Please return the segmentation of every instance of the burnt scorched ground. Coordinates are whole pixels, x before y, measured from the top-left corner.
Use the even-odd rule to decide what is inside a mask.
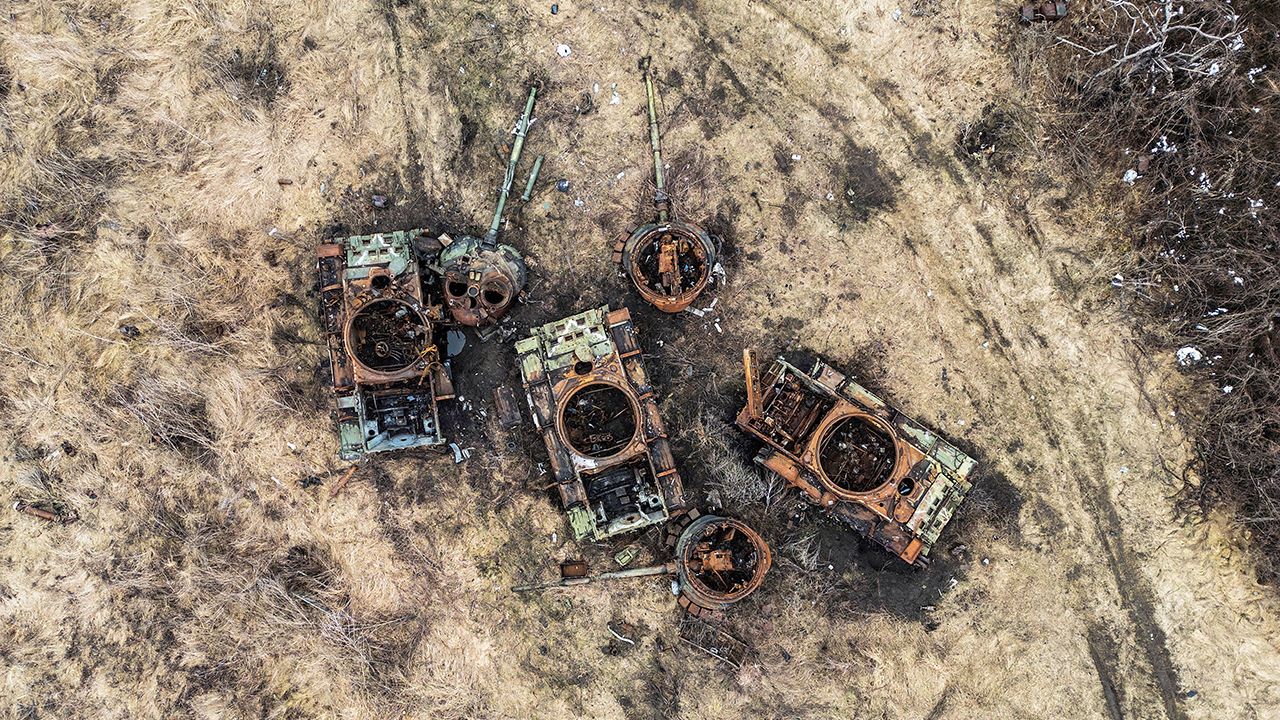
[[[63,526],[12,513],[0,521],[0,649],[7,717],[435,717],[1264,717],[1279,703],[1275,609],[1250,581],[1232,537],[1213,524],[1184,527],[1173,516],[1162,471],[1184,455],[1166,358],[1141,356],[1099,292],[1114,272],[1107,217],[1028,145],[1005,142],[1011,110],[1006,15],[978,2],[935,13],[878,3],[693,3],[544,7],[463,3],[255,4],[250,8],[124,0],[111,3],[16,3],[3,42],[3,256],[0,387],[5,498],[54,500],[80,518]],[[665,579],[516,597],[508,587],[553,573],[557,561],[580,554],[602,569],[614,547],[576,546],[539,471],[543,444],[530,430],[498,428],[489,386],[516,380],[509,342],[532,326],[604,302],[631,307],[689,492],[757,525],[777,552],[775,570],[729,625],[758,650],[740,672],[678,647],[675,606]],[[312,246],[330,235],[424,226],[458,234],[484,227],[528,78],[545,80],[525,156],[547,155],[534,200],[510,206],[504,238],[532,257],[529,299],[508,318],[509,337],[468,344],[454,360],[460,397],[445,417],[467,460],[420,452],[369,462],[340,492],[312,287]],[[744,345],[769,356],[816,353],[956,441],[984,463],[984,474],[924,573],[889,565],[751,466],[752,446],[734,429]],[[634,62],[652,54],[661,80],[661,118],[677,213],[724,239],[725,281],[694,304],[706,315],[663,316],[642,305],[608,260],[612,237],[652,213],[643,87]]]

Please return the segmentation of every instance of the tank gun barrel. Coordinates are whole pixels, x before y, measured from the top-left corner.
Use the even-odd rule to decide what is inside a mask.
[[[490,227],[484,238],[484,243],[489,246],[495,246],[505,206],[513,184],[517,167],[522,151],[529,126],[538,88],[536,85],[531,87],[523,115],[515,130],[515,137],[503,182],[499,191],[498,201]]]
[[[673,574],[677,572],[676,565],[673,561],[665,564],[607,572],[589,576],[563,578],[559,581],[547,583],[518,585],[512,588],[513,592],[527,592],[538,591],[560,587],[570,587],[589,584],[595,582]]]
[[[655,174],[655,186],[656,190],[654,201],[659,213],[659,220],[664,222],[668,219],[669,205],[669,198],[666,193],[663,166],[661,157],[660,134],[657,116],[657,105],[656,94],[651,71],[651,57],[646,57],[640,61],[646,85],[650,136]]]

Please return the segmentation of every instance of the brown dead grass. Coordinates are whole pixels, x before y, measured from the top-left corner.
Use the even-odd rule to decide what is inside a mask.
[[[0,712],[10,718],[1021,717],[1105,717],[1104,681],[1118,688],[1125,718],[1169,715],[1152,658],[1170,657],[1180,686],[1201,693],[1172,707],[1190,717],[1265,717],[1278,702],[1276,609],[1250,580],[1233,539],[1211,524],[1185,528],[1174,522],[1160,463],[1185,451],[1164,387],[1169,362],[1130,354],[1122,324],[1095,300],[1120,257],[1102,215],[1027,157],[1009,174],[956,161],[951,140],[1012,91],[996,52],[1008,22],[984,3],[962,3],[936,16],[880,3],[578,5],[422,3],[47,2],[10,2],[2,43],[0,307],[0,476],[5,500],[58,501],[81,519],[63,527],[7,512],[0,521]],[[764,523],[781,558],[766,587],[732,622],[759,653],[740,673],[674,648],[675,609],[661,580],[518,598],[505,589],[581,552],[602,564],[606,548],[575,548],[551,496],[525,489],[539,480],[536,440],[497,432],[483,387],[463,385],[473,421],[457,432],[477,451],[463,468],[441,458],[402,455],[364,469],[337,498],[298,481],[336,468],[311,291],[311,246],[331,232],[483,221],[501,162],[495,149],[516,113],[528,73],[547,80],[529,150],[547,155],[544,186],[531,205],[513,210],[508,234],[537,260],[530,304],[513,318],[522,327],[589,304],[633,300],[608,266],[607,239],[641,214],[647,162],[637,58],[651,52],[663,70],[663,114],[680,209],[726,236],[728,284],[716,292],[723,335],[703,321],[636,314],[693,493],[718,487],[730,509]],[[727,424],[742,385],[736,363],[742,345],[822,352],[885,391],[922,420],[972,445],[989,469],[987,502],[958,520],[932,576],[874,571],[838,536],[784,493],[767,511],[750,496],[774,491],[748,465],[750,450]],[[638,644],[607,655],[610,619],[637,625]],[[893,200],[855,207],[839,193],[869,181]],[[509,351],[473,346],[462,361],[508,370]],[[786,172],[774,161],[778,149],[801,156]],[[375,213],[371,193],[389,193],[394,207]],[[569,195],[549,189],[557,177],[573,180]]]

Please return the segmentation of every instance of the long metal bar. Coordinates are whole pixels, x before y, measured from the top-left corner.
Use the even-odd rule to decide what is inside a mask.
[[[490,227],[483,240],[486,245],[495,245],[506,202],[513,184],[517,165],[519,161],[529,126],[538,88],[534,86],[530,90],[523,116],[516,127],[515,136],[509,161],[499,195],[498,201]]]
[[[646,86],[649,120],[650,135],[655,175],[655,203],[659,212],[659,220],[665,222],[668,218],[668,197],[665,191],[665,181],[661,156],[660,134],[657,116],[657,104],[655,88],[650,70],[651,58],[647,57],[640,62],[644,75]]]
[[[572,578],[565,578],[555,582],[540,584],[519,585],[512,588],[513,592],[525,592],[542,590],[559,587],[570,587],[592,583],[591,582],[672,574],[676,573],[676,566],[674,562],[660,565],[629,569],[602,573],[597,575]]]

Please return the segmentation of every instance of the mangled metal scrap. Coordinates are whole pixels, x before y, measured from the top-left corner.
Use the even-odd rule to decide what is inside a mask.
[[[771,565],[771,551],[761,536],[740,520],[702,513],[694,509],[674,516],[667,529],[663,550],[674,559],[662,564],[590,575],[585,563],[579,560],[561,563],[561,579],[557,582],[513,587],[517,593],[558,587],[570,587],[603,581],[674,574],[673,589],[680,607],[693,617],[716,618],[760,587]]]
[[[1048,1],[1037,3],[1028,3],[1021,6],[1020,13],[1020,21],[1025,24],[1036,22],[1050,22],[1059,20],[1066,16],[1068,9],[1067,2],[1060,1]]]
[[[469,327],[485,327],[495,324],[506,315],[515,299],[522,293],[527,281],[527,266],[517,249],[497,242],[506,203],[510,193],[528,130],[538,87],[531,87],[523,116],[516,125],[511,153],[503,182],[499,189],[497,205],[489,228],[483,237],[466,236],[445,246],[440,252],[439,261],[444,280],[444,301],[455,323]]]
[[[661,154],[654,85],[650,70],[650,58],[644,58],[641,62],[647,89],[650,137],[653,154],[656,191],[654,201],[658,216],[654,222],[627,228],[616,239],[613,257],[644,299],[665,313],[677,313],[687,309],[709,284],[718,256],[717,246],[708,233],[698,226],[670,218],[671,202],[666,190]]]
[[[666,433],[643,362],[634,327],[627,309],[612,311],[605,305],[534,329],[531,336],[516,343],[522,378],[535,426],[541,432],[550,457],[551,470],[576,538],[601,539],[664,521],[685,504],[682,481],[673,461]]]
[[[453,385],[448,369],[442,364],[434,326],[442,320],[441,306],[427,302],[413,242],[427,237],[422,229],[339,238],[317,247],[321,316],[329,348],[341,458],[352,461],[372,452],[443,444],[437,402],[454,397]]]
[[[737,426],[767,443],[755,459],[864,537],[880,545],[910,564],[925,565],[931,548],[971,488],[968,478],[976,462],[937,434],[931,432],[845,376],[819,361],[808,374],[780,359],[760,378],[751,351],[743,351],[747,382],[747,401],[737,418]]]

